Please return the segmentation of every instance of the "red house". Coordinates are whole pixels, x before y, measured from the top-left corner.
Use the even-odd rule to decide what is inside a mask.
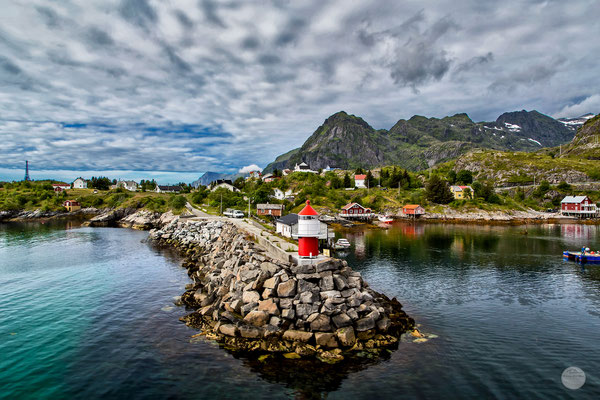
[[[405,215],[411,216],[416,218],[417,217],[426,213],[423,207],[419,205],[406,205],[402,207],[402,213]]]
[[[371,219],[373,216],[372,209],[364,207],[358,203],[354,202],[346,205],[342,209],[340,213],[340,217],[344,218],[355,219]]]
[[[573,216],[581,218],[585,218],[596,217],[598,212],[596,204],[591,201],[587,196],[566,196],[561,202],[561,214],[565,216]]]

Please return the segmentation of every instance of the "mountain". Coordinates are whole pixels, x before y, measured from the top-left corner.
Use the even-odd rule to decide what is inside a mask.
[[[495,122],[474,122],[464,113],[438,119],[415,115],[408,120],[399,120],[389,131],[384,129],[376,130],[361,118],[342,111],[329,117],[306,141],[301,147],[280,156],[265,168],[265,172],[270,172],[274,169],[293,168],[295,164],[304,161],[313,169],[324,168],[328,166],[346,169],[361,167],[367,168],[395,164],[411,170],[420,170],[457,157],[474,148],[481,148],[516,151],[535,151],[542,147],[567,143],[573,138],[573,131],[561,123],[536,111],[522,111],[502,114]]]
[[[243,177],[248,174],[230,174],[220,173],[209,171],[203,174],[198,180],[194,181],[191,185],[196,188],[201,185],[208,186],[212,182],[221,179],[227,179],[233,181],[239,177]]]
[[[578,131],[571,143],[562,147],[562,151],[560,157],[565,157],[592,160],[600,160],[600,114],[592,118],[588,118],[582,127]]]
[[[594,114],[590,113],[588,113],[576,118],[560,118],[556,120],[560,122],[569,128],[575,131],[580,127],[584,125],[586,121],[594,117]]]

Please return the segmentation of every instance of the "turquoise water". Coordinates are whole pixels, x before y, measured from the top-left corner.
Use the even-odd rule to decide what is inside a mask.
[[[600,231],[598,226],[529,226],[525,236],[523,227],[478,227],[443,225],[397,225],[387,231],[345,233],[354,246],[345,257],[375,289],[399,298],[424,332],[439,336],[424,343],[404,343],[385,359],[327,365],[293,361],[263,362],[231,354],[212,343],[190,337],[197,332],[177,321],[186,311],[173,305],[173,297],[181,294],[188,279],[176,256],[145,243],[146,232],[108,228],[85,228],[63,224],[0,224],[0,398],[12,399],[105,398],[307,398],[323,396],[330,398],[600,398],[600,348],[597,337],[600,332],[600,267],[584,267],[561,260],[562,249],[578,249],[583,243],[600,251]],[[587,374],[586,384],[574,392],[561,385],[561,371],[575,365]]]

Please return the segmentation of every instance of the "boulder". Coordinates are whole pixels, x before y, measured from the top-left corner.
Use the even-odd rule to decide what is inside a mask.
[[[283,339],[286,340],[300,342],[308,343],[311,339],[313,337],[313,333],[312,332],[308,332],[296,330],[288,330],[283,333]]]
[[[274,277],[273,277],[266,280],[263,285],[264,288],[272,289],[276,289],[278,284],[280,280],[278,276]]]
[[[317,293],[311,292],[304,292],[300,294],[300,302],[303,303],[311,304],[316,302],[319,300],[319,296]]]
[[[334,324],[337,328],[340,328],[348,326],[352,324],[352,319],[345,313],[341,313],[332,317],[332,320]]]
[[[322,314],[318,314],[318,315],[311,323],[310,321],[310,326],[311,330],[316,331],[330,331],[331,329],[330,317],[326,315]]]
[[[354,345],[356,341],[356,336],[355,338],[354,329],[350,326],[348,327],[341,328],[336,331],[336,335],[338,339],[340,344],[345,347],[350,347]]]
[[[242,297],[242,301],[247,304],[252,303],[257,303],[259,302],[261,297],[259,293],[255,291],[244,291]]]
[[[244,318],[244,321],[249,324],[259,327],[260,327],[266,324],[269,320],[269,314],[263,311],[253,310],[254,311],[250,311]]]
[[[231,324],[224,324],[219,327],[219,331],[223,334],[229,336],[235,337],[239,333],[238,329],[235,325]]]
[[[277,266],[277,265],[270,262],[262,262],[260,266],[261,270],[266,272],[271,276],[275,274],[279,271],[280,267]]]
[[[296,281],[291,279],[287,281],[280,283],[277,287],[277,295],[280,297],[291,297],[295,296],[296,292]]]
[[[279,309],[277,305],[274,301],[273,299],[269,299],[261,301],[260,301],[258,305],[258,310],[267,312],[270,315],[279,315],[280,313]]]
[[[281,315],[283,318],[290,319],[294,319],[295,315],[295,311],[292,309],[284,309],[281,311]]]
[[[332,271],[326,271],[320,274],[321,278],[319,282],[319,286],[321,291],[330,291],[335,289],[333,276],[331,272]]]
[[[339,269],[341,267],[341,263],[333,259],[329,258],[326,259],[321,261],[315,265],[316,271],[317,273],[325,271],[330,271]]]
[[[374,328],[375,326],[375,321],[371,316],[367,316],[356,321],[356,330],[359,332],[366,331]]]
[[[338,346],[335,333],[317,332],[315,334],[315,340],[316,344],[324,347],[333,348],[337,348]]]

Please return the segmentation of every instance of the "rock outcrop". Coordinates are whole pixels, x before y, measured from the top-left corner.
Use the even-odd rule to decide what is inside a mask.
[[[312,264],[298,265],[269,258],[249,235],[232,224],[217,220],[189,221],[175,219],[168,224],[150,232],[150,238],[159,243],[179,248],[187,258],[184,264],[193,282],[181,298],[182,303],[196,310],[182,319],[189,325],[200,329],[207,338],[214,339],[234,350],[285,353],[287,357],[316,356],[325,361],[341,360],[344,354],[354,351],[377,351],[396,346],[402,333],[414,327],[414,321],[405,314],[400,303],[372,290],[358,272],[352,270],[345,261],[327,257]]]

